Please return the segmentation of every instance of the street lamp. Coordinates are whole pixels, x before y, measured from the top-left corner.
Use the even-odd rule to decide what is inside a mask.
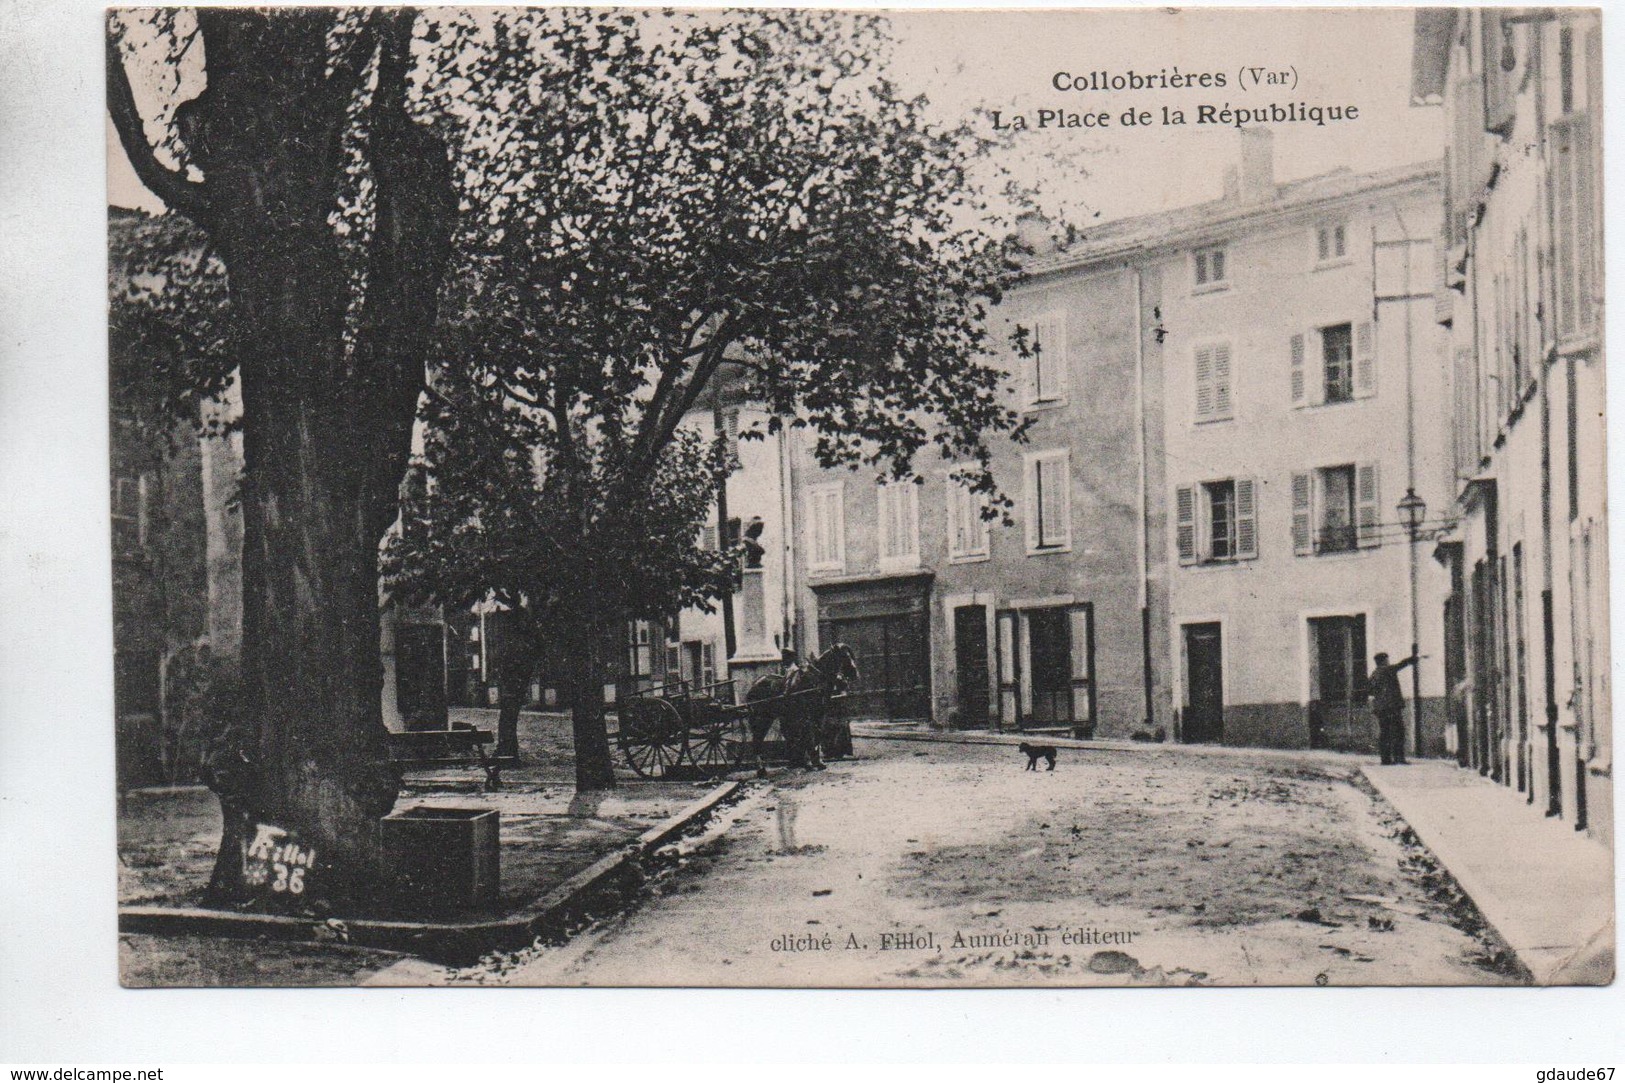
[[[1423,749],[1423,740],[1420,689],[1420,669],[1418,637],[1418,583],[1416,546],[1426,514],[1426,504],[1413,487],[1408,489],[1396,508],[1405,526],[1410,543],[1408,547],[1409,564],[1410,625],[1412,634],[1411,657],[1417,660],[1412,663],[1412,692],[1413,738],[1415,755],[1421,757]]]
[[[1410,487],[1396,507],[1404,524],[1411,542],[1417,542],[1421,526],[1425,519],[1427,503]]]

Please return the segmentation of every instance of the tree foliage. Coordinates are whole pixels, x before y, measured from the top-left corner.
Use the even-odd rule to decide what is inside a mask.
[[[985,490],[986,436],[1015,428],[1019,420],[1000,400],[1005,375],[994,363],[986,313],[1016,276],[1008,227],[990,199],[966,185],[966,164],[989,148],[970,128],[941,129],[928,122],[923,99],[904,97],[884,75],[889,48],[883,19],[835,11],[654,12],[596,9],[459,13],[433,37],[427,98],[468,130],[459,290],[451,307],[459,351],[490,373],[499,391],[538,409],[549,422],[538,433],[559,469],[588,463],[614,487],[629,488],[654,468],[684,415],[697,405],[725,358],[749,370],[752,394],[775,416],[814,431],[814,451],[823,463],[866,463],[905,477],[920,450],[934,445],[944,459],[973,462]]]
[[[563,475],[549,468],[539,431],[546,425],[531,407],[492,392],[485,376],[453,357],[439,373],[424,408],[425,444],[405,491],[400,522],[385,544],[384,571],[393,596],[409,604],[435,603],[461,609],[491,599],[538,622],[556,618],[563,607],[590,603],[605,613],[655,618],[692,606],[706,607],[733,583],[735,564],[730,555],[696,544],[727,466],[725,448],[690,429],[679,429],[644,483],[611,502],[606,478],[589,474],[576,516],[561,515]],[[594,582],[590,598],[583,595],[583,574]],[[600,567],[614,574],[589,574]]]
[[[1021,428],[1004,399],[1006,374],[994,363],[988,308],[1017,277],[1009,223],[966,176],[990,146],[967,128],[942,129],[886,78],[887,28],[877,17],[822,11],[653,12],[557,9],[452,13],[428,34],[426,102],[461,128],[464,215],[439,338],[445,373],[425,412],[427,485],[410,504],[389,563],[402,590],[446,602],[491,595],[548,614],[580,657],[572,668],[594,703],[577,707],[577,783],[584,788],[611,784],[593,648],[608,623],[715,599],[732,573],[727,559],[697,547],[698,527],[727,463],[682,426],[723,377],[766,411],[768,430],[806,429],[817,460],[910,478],[920,452],[933,448],[979,490],[995,494],[987,439]]]

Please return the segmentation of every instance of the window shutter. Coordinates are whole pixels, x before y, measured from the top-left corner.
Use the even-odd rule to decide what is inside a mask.
[[[1357,322],[1354,329],[1355,392],[1358,397],[1372,397],[1376,391],[1376,369],[1374,324],[1371,320]]]
[[[1307,401],[1306,372],[1306,337],[1302,333],[1291,336],[1290,345],[1290,376],[1291,398],[1294,407],[1305,406]]]
[[[1038,340],[1038,332],[1036,327],[1030,327],[1026,342],[1028,355],[1023,357],[1018,354],[1016,359],[1021,375],[1021,386],[1022,400],[1024,404],[1032,404],[1038,400],[1039,394],[1038,371],[1039,367]]]
[[[1509,136],[1515,117],[1515,95],[1523,77],[1523,63],[1516,63],[1512,72],[1503,71],[1500,62],[1501,54],[1511,35],[1517,35],[1516,25],[1503,23],[1503,14],[1491,8],[1481,8],[1478,14],[1481,32],[1481,56],[1483,71],[1484,129],[1504,137]],[[1520,59],[1527,51],[1523,48],[1514,48],[1514,55]]]
[[[1072,720],[1082,722],[1092,721],[1090,714],[1089,657],[1092,640],[1090,625],[1090,610],[1082,606],[1076,606],[1069,611],[1070,658],[1072,703]]]
[[[879,554],[882,560],[894,557],[897,547],[897,501],[891,487],[881,485],[877,491],[879,534]]]
[[[1039,464],[1037,459],[1026,459],[1024,503],[1024,519],[1026,547],[1030,551],[1038,547],[1040,539],[1038,517],[1038,482]]]
[[[1306,473],[1294,473],[1292,477],[1292,533],[1294,552],[1299,555],[1306,555],[1312,553],[1312,497],[1311,476]]]
[[[1357,468],[1357,489],[1358,545],[1363,548],[1380,546],[1380,514],[1378,476],[1377,464],[1360,464]]]
[[[1232,414],[1231,365],[1231,347],[1227,342],[1213,347],[1213,415],[1219,418],[1229,418]]]
[[[1068,462],[1065,457],[1039,461],[1039,469],[1043,472],[1042,495],[1043,505],[1040,511],[1042,522],[1042,540],[1046,548],[1053,547],[1064,547],[1070,543],[1070,492]]]
[[[1593,324],[1592,292],[1596,258],[1592,185],[1593,174],[1590,125],[1585,114],[1572,114],[1552,124],[1552,137],[1556,152],[1555,186],[1556,192],[1556,249],[1555,258],[1558,298],[1558,331],[1561,338],[1588,332]]]
[[[1041,396],[1046,400],[1062,399],[1068,394],[1070,383],[1070,368],[1065,315],[1053,315],[1040,322],[1041,365],[1040,374],[1042,385],[1039,389]]]
[[[948,538],[950,555],[955,555],[965,552],[969,544],[969,536],[966,520],[966,507],[968,496],[950,475],[947,481],[948,491]]]
[[[1192,564],[1196,561],[1195,520],[1195,498],[1194,487],[1183,486],[1176,489],[1176,532],[1179,564]]]
[[[1238,559],[1251,559],[1257,557],[1255,482],[1250,478],[1239,478],[1234,481],[1236,554]]]
[[[1214,388],[1214,349],[1210,346],[1200,346],[1195,351],[1196,405],[1196,416],[1199,420],[1211,418],[1215,411]]]

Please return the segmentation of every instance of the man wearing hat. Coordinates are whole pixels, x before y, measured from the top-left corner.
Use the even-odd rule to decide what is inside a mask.
[[[1389,655],[1379,651],[1374,657],[1375,667],[1369,678],[1370,700],[1379,725],[1379,752],[1382,765],[1404,764],[1408,762],[1405,755],[1404,700],[1398,677],[1399,671],[1416,663],[1419,656],[1413,655],[1393,664],[1389,664]]]

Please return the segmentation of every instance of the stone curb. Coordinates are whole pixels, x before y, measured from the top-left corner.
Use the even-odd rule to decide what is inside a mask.
[[[1577,942],[1547,946],[1523,936],[1504,910],[1502,893],[1459,855],[1446,832],[1436,824],[1409,817],[1401,807],[1402,799],[1392,796],[1392,790],[1380,776],[1367,767],[1362,769],[1362,775],[1373,790],[1412,831],[1420,842],[1457,883],[1485,923],[1506,946],[1530,974],[1536,986],[1611,984],[1611,979],[1601,982],[1594,980],[1570,981],[1565,975],[1582,964],[1599,946],[1613,942],[1613,922],[1611,912],[1601,927]]]
[[[1188,744],[1167,740],[1160,742],[1100,738],[1084,740],[1059,736],[1028,733],[999,734],[975,731],[887,731],[855,726],[852,732],[854,739],[1014,747],[1023,742],[1041,743],[1059,748],[1092,751],[1166,752],[1182,754],[1216,756],[1261,756],[1275,758],[1314,758],[1335,763],[1359,763],[1370,757],[1364,754],[1305,749],[1287,749],[1211,744]]]
[[[455,922],[423,922],[349,918],[334,925],[319,919],[192,908],[133,906],[119,907],[119,932],[134,933],[345,943],[349,945],[400,951],[447,963],[465,964],[492,950],[510,950],[530,945],[537,937],[563,932],[594,895],[638,881],[641,861],[676,838],[740,790],[742,782],[728,780],[666,820],[641,834],[635,841],[607,855],[553,887],[517,913],[502,918]]]

